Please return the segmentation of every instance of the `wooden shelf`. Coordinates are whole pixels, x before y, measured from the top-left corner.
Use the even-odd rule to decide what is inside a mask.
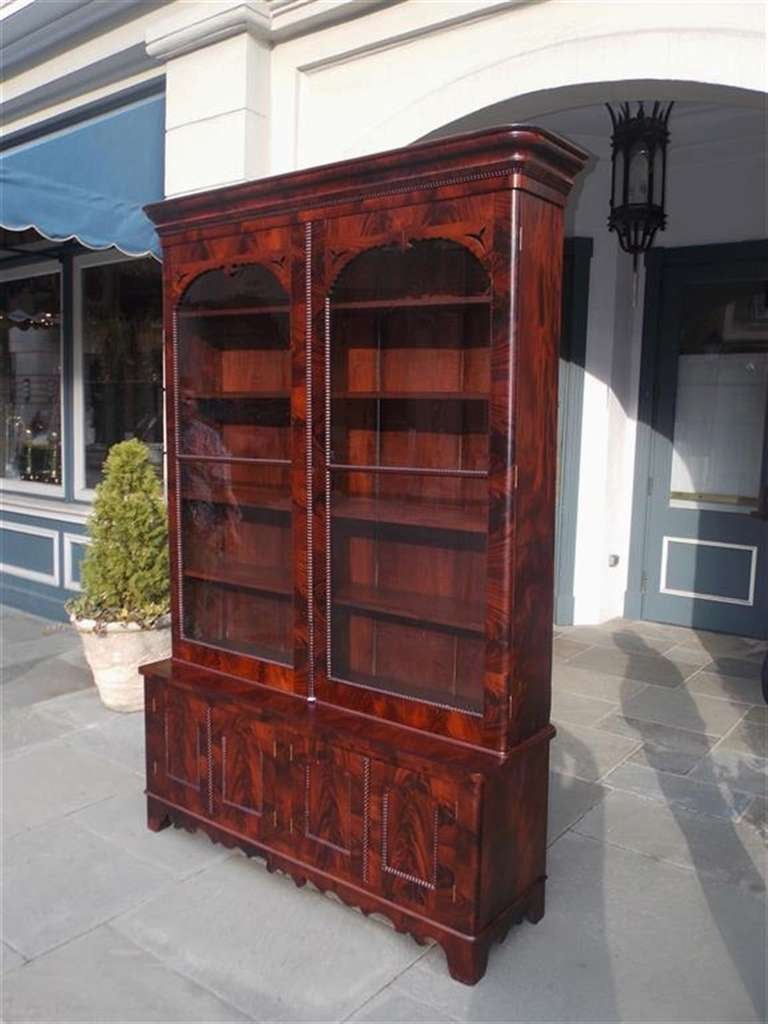
[[[379,310],[386,313],[392,309],[434,307],[451,307],[473,305],[491,305],[491,295],[482,295],[460,296],[448,294],[446,295],[429,295],[387,299],[389,298],[335,302],[331,301],[331,311],[342,310]]]
[[[208,481],[197,486],[181,486],[181,501],[200,501],[236,507],[247,507],[287,513],[291,512],[291,496],[275,489],[240,483],[233,483],[226,485],[221,482]]]
[[[290,399],[290,390],[279,390],[275,391],[226,392],[196,392],[190,393],[189,397],[194,400],[212,401],[217,400],[231,401],[250,400],[259,400],[263,399],[270,400],[278,400]]]
[[[483,534],[487,533],[487,508],[483,505],[461,508],[441,506],[438,502],[419,502],[385,498],[360,498],[348,497],[333,501],[331,508],[333,518],[355,520]]]
[[[374,400],[405,400],[428,401],[436,400],[443,401],[489,401],[490,395],[486,392],[454,391],[345,391],[333,393],[333,400],[341,399]]]
[[[293,593],[293,584],[290,571],[284,572],[262,568],[257,568],[239,563],[222,560],[222,564],[217,568],[199,569],[185,565],[183,572],[186,578],[270,594],[283,598],[291,597]]]
[[[366,687],[364,688],[398,697],[405,695],[413,699],[443,706],[450,703],[450,706],[477,716],[482,715],[482,695],[473,701],[450,690],[442,688],[413,684],[379,675],[370,675],[359,672],[352,672],[344,674],[333,673],[331,679],[335,682]]]
[[[288,314],[290,310],[290,305],[276,305],[272,306],[252,307],[236,307],[224,309],[208,309],[204,307],[187,307],[178,309],[178,316],[184,319],[206,317],[204,318],[225,317]]]
[[[484,631],[483,609],[455,599],[390,590],[361,584],[345,584],[332,596],[333,603],[360,612],[391,617],[449,628],[482,635]]]
[[[198,643],[204,643],[208,646],[212,646],[250,657],[273,662],[284,665],[291,665],[291,652],[285,648],[276,648],[254,643],[224,639],[212,639],[208,641],[192,641]]]

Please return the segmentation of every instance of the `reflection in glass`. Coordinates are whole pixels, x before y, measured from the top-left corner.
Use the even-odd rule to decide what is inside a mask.
[[[768,312],[764,285],[747,282],[689,287],[685,297],[678,374],[670,490],[672,500],[746,510],[756,509],[760,485],[762,449],[768,391]]]
[[[329,308],[330,336],[327,340],[329,464],[327,522],[330,563],[327,583],[330,628],[327,672],[332,678],[385,692],[478,713],[482,712],[483,694],[488,505],[488,445],[490,373],[490,292],[485,270],[468,250],[451,242],[437,240],[369,251],[350,263],[334,287]]]
[[[61,330],[60,279],[58,274],[46,274],[0,283],[0,422],[2,429],[0,440],[0,472],[5,479],[57,485],[61,484]]]
[[[84,392],[85,482],[88,488],[94,488],[101,479],[103,462],[112,444],[136,436],[148,445],[158,472],[162,472],[163,453],[162,334],[162,290],[160,266],[154,259],[143,259],[82,268],[81,274],[82,292],[82,346]]]
[[[262,267],[248,265],[230,272],[209,271],[192,283],[177,314],[178,424],[177,453],[181,538],[183,630],[187,639],[282,664],[293,663],[293,591],[290,468],[290,357],[287,297],[274,276]]]

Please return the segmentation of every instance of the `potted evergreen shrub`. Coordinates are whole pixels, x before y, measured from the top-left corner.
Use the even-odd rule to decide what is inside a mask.
[[[82,638],[85,654],[104,705],[116,711],[135,711],[143,708],[143,685],[138,670],[139,665],[170,655],[169,582],[166,511],[161,484],[151,463],[149,449],[136,439],[115,444],[108,453],[103,481],[97,487],[93,512],[88,523],[90,544],[81,566],[81,594],[66,604],[71,620]]]

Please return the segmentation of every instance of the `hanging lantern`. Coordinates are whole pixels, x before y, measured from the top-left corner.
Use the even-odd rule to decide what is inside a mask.
[[[617,110],[606,104],[613,125],[612,144],[612,167],[609,230],[617,232],[622,250],[633,255],[635,266],[638,254],[650,248],[657,230],[664,230],[666,224],[665,203],[666,156],[669,137],[668,122],[673,104],[656,101],[651,112],[647,113],[641,100],[633,114],[629,103],[620,104]]]

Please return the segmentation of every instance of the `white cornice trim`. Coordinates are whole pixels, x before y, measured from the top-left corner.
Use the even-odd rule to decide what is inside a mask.
[[[351,20],[383,7],[391,6],[403,0],[200,0],[193,4],[188,4],[183,12],[159,22],[147,30],[145,41],[148,56],[157,60],[168,60],[244,32],[270,46],[329,25]]]
[[[271,13],[267,0],[235,0],[235,2],[189,4],[182,21],[177,17],[171,21],[167,19],[148,29],[146,36],[146,53],[156,60],[168,60],[245,32],[264,42],[270,42],[271,30]]]

